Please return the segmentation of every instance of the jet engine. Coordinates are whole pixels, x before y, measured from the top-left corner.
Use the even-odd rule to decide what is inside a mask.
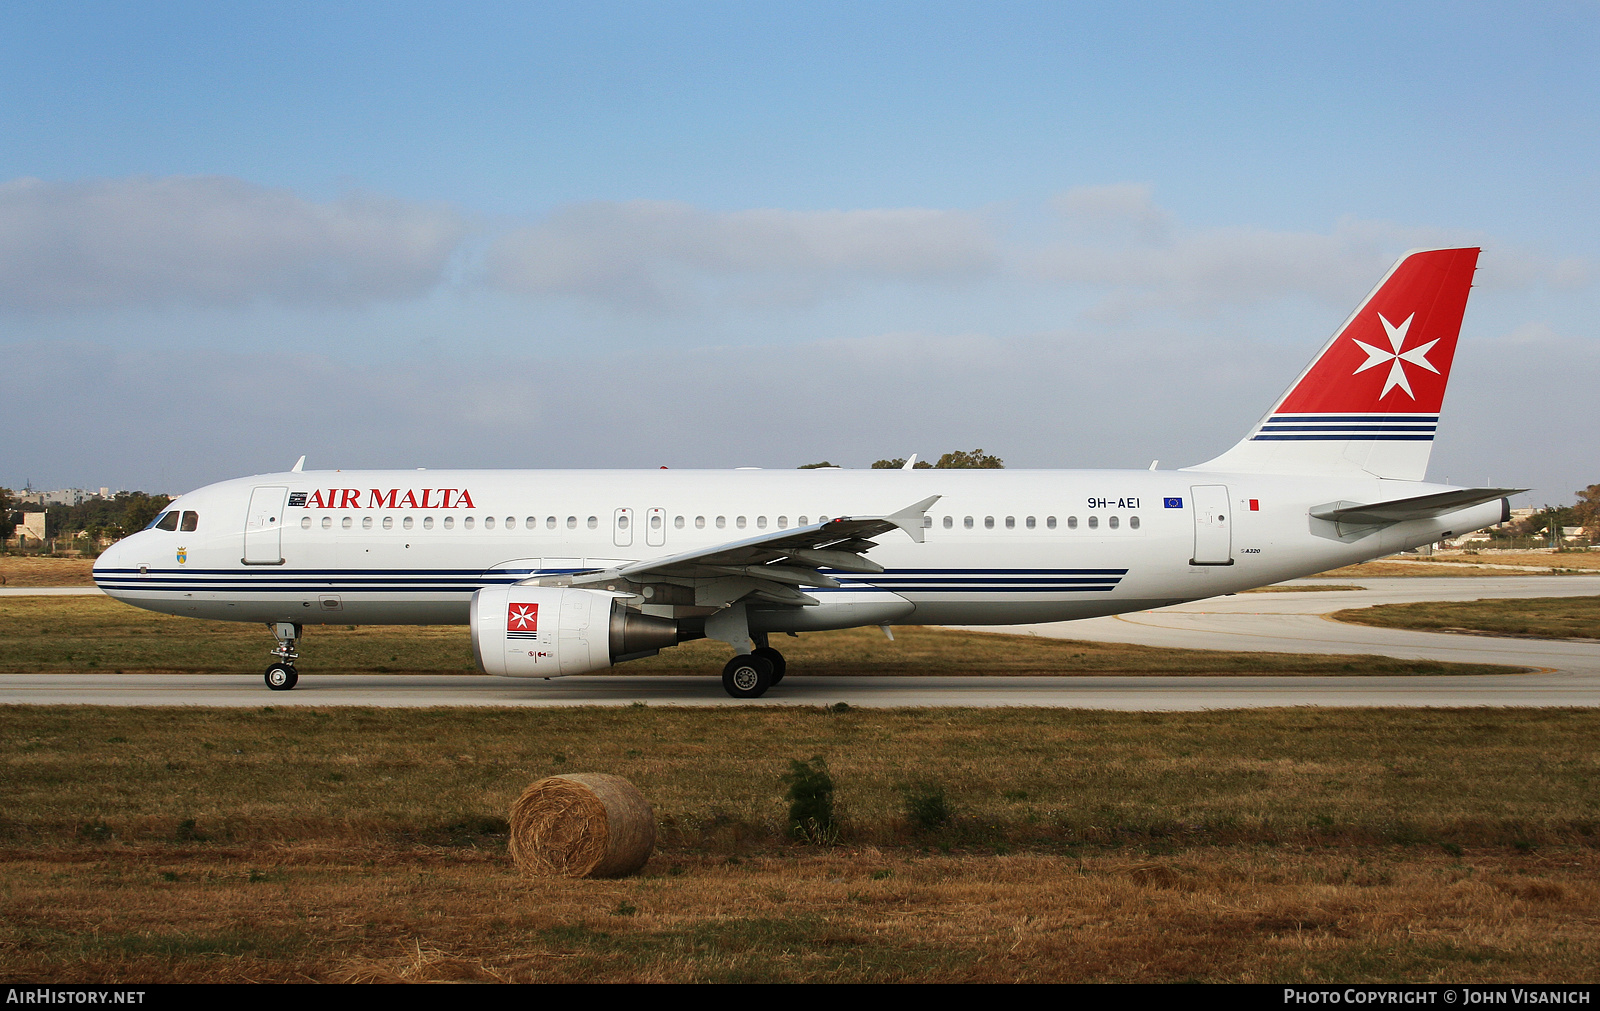
[[[675,620],[648,615],[624,606],[627,595],[597,590],[525,585],[480,588],[472,597],[470,616],[474,654],[479,668],[489,674],[517,677],[556,677],[603,669],[621,661],[647,655],[678,642],[678,626]]]

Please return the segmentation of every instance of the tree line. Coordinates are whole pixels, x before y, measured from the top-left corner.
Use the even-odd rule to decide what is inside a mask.
[[[152,495],[141,491],[119,492],[113,498],[90,498],[76,505],[52,504],[45,507],[47,531],[52,539],[83,536],[95,542],[105,538],[120,538],[142,529],[168,505],[171,499],[164,495]],[[14,535],[16,526],[22,522],[22,511],[11,489],[0,488],[0,539],[7,539]]]
[[[955,451],[943,453],[934,464],[919,460],[912,465],[912,469],[1004,469],[1003,459],[986,453],[980,448],[970,451]],[[871,464],[871,469],[902,469],[908,461],[906,457],[890,459],[880,459]],[[826,461],[802,465],[797,469],[809,469],[832,468],[838,466]]]

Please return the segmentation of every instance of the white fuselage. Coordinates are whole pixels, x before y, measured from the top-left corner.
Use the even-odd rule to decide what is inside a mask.
[[[111,546],[95,565],[95,579],[112,597],[152,610],[202,618],[305,624],[465,624],[473,591],[545,573],[598,568],[689,551],[840,516],[881,516],[935,494],[922,544],[894,530],[866,554],[886,569],[882,574],[833,573],[842,587],[809,590],[816,606],[752,608],[751,631],[798,631],[875,624],[1005,624],[1071,619],[1125,612],[1228,593],[1387,554],[1500,521],[1498,501],[1431,518],[1353,532],[1312,517],[1309,510],[1330,503],[1383,501],[1447,490],[1447,486],[1371,478],[1168,471],[864,470],[656,471],[394,471],[277,473],[218,483],[183,496],[169,507],[185,517],[178,530],[146,529]]]

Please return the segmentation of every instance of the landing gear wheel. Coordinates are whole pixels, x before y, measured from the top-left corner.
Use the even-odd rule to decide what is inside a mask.
[[[747,654],[734,657],[723,669],[722,679],[725,690],[731,697],[739,699],[753,699],[761,697],[773,683],[773,667],[768,659],[759,655]]]
[[[757,657],[765,658],[771,665],[773,671],[770,684],[775,686],[782,681],[786,672],[786,662],[780,651],[768,646],[762,646],[754,649],[751,655]]]
[[[265,684],[274,691],[286,691],[294,688],[298,679],[297,671],[293,666],[282,663],[275,663],[266,670],[265,677]]]

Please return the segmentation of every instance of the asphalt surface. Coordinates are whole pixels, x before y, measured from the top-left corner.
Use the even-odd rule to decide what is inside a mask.
[[[1155,711],[1287,706],[1600,706],[1600,643],[1410,632],[1332,622],[1324,616],[1331,611],[1388,602],[1600,594],[1600,576],[1509,576],[1363,579],[1364,590],[1246,594],[1111,618],[985,630],[1185,648],[1379,655],[1515,665],[1532,673],[1481,676],[1391,677],[807,677],[799,671],[754,704],[726,698],[716,677],[631,677],[621,673],[529,682],[483,676],[304,675],[295,691],[271,693],[256,675],[0,675],[0,703],[44,704],[253,706],[272,705],[453,706],[672,705],[825,705],[843,701],[853,706],[1033,706]]]

